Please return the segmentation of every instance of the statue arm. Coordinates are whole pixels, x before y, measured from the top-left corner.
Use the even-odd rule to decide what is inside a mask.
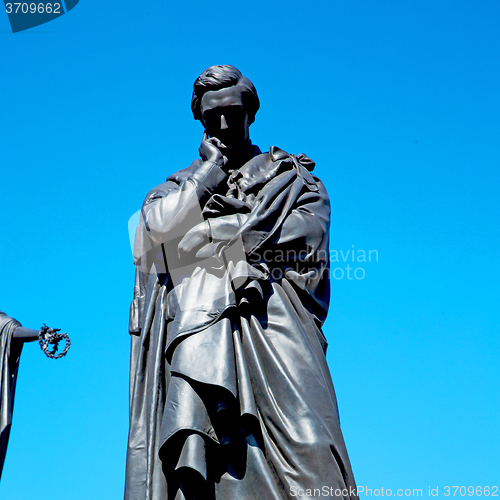
[[[276,244],[295,247],[299,250],[307,250],[307,257],[303,254],[303,258],[309,258],[323,246],[325,240],[328,241],[328,237],[330,222],[330,203],[326,190],[321,182],[317,181],[318,191],[307,191],[299,197],[293,209],[284,222]]]
[[[179,244],[179,250],[186,252],[206,249],[206,258],[210,253],[208,247],[212,246],[212,253],[216,252],[221,243],[233,244],[237,237],[242,238],[246,253],[252,259],[268,249],[270,242],[274,249],[292,249],[286,253],[292,257],[296,255],[298,259],[307,260],[312,259],[315,253],[320,252],[322,260],[326,259],[330,218],[330,208],[329,199],[325,189],[321,182],[317,179],[316,190],[306,190],[298,197],[288,215],[279,223],[274,220],[278,215],[263,212],[260,217],[252,217],[252,213],[232,213],[230,203],[242,203],[237,200],[219,197],[217,201],[220,216],[210,218],[189,230]],[[276,236],[266,243],[265,231],[275,224],[279,224],[276,228]],[[256,204],[253,209],[260,211],[260,207]],[[270,255],[268,250],[265,255]]]
[[[12,326],[12,338],[17,340],[22,343],[23,342],[29,342],[34,341],[38,339],[38,331],[28,328],[22,326],[18,321],[4,313],[5,312],[0,311],[0,336],[4,325],[10,323]]]
[[[194,226],[203,221],[202,207],[220,183],[227,180],[227,175],[215,162],[209,161],[201,162],[197,160],[188,170],[195,170],[188,175],[185,171],[181,171],[169,177],[168,181],[154,189],[147,195],[142,208],[142,214],[139,226],[136,232],[134,247],[134,260],[137,267],[133,301],[130,309],[129,332],[135,335],[140,335],[140,329],[143,303],[145,296],[148,277],[156,254],[165,252],[159,246],[165,243],[167,248],[171,248],[170,243],[183,236]]]
[[[30,328],[20,326],[19,325],[14,332],[13,337],[15,339],[24,342],[29,342],[38,340],[38,331]]]
[[[227,179],[227,175],[217,164],[205,160],[193,174],[178,185],[172,182],[166,183],[170,185],[167,190],[154,191],[147,197],[143,206],[142,213],[144,224],[150,238],[156,243],[162,243],[182,236],[197,224],[203,221],[202,208],[205,202],[212,194],[219,184]]]
[[[255,226],[244,223],[247,216],[228,216],[215,219],[209,219],[212,242],[234,240],[234,234],[238,234],[242,226],[246,226],[241,234],[249,263],[265,262],[270,269],[281,268],[280,272],[273,274],[277,276],[284,276],[307,295],[301,296],[308,302],[308,306],[318,319],[318,324],[322,324],[326,318],[329,301],[329,245],[330,203],[326,190],[321,182],[315,178],[315,190],[303,190],[278,228],[274,236],[265,241],[260,237],[262,225]],[[260,238],[262,243],[254,244]]]
[[[330,262],[329,247],[330,203],[326,190],[321,182],[317,180],[318,191],[307,192],[300,196],[293,210],[285,220],[278,238],[275,242],[275,251],[280,252],[280,258],[285,257],[284,267],[286,277],[296,288],[303,291],[302,301],[313,314],[320,329],[326,318],[329,307],[330,289],[329,260]],[[326,351],[326,341],[322,338],[323,347]]]
[[[306,190],[297,198],[290,211],[283,220],[276,231],[276,236],[268,241],[262,237],[266,222],[270,221],[268,227],[276,223],[272,218],[265,215],[261,218],[257,219],[251,217],[252,214],[235,214],[208,220],[213,241],[230,241],[239,230],[243,228],[241,235],[247,252],[252,247],[252,253],[259,253],[262,249],[262,244],[268,249],[269,244],[295,249],[296,252],[302,251],[301,258],[310,258],[316,252],[328,244],[328,237],[330,221],[330,204],[326,190],[321,182],[317,180],[316,184],[317,190]],[[260,239],[264,243],[260,244],[254,244]],[[257,204],[253,210],[259,210]],[[247,221],[255,222],[247,225]]]

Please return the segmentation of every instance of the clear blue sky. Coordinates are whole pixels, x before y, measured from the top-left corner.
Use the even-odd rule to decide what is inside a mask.
[[[498,316],[499,250],[500,84],[500,2],[493,0],[376,0],[213,2],[102,2],[82,0],[73,11],[47,24],[13,36],[6,15],[0,12],[1,109],[0,136],[1,191],[0,308],[29,327],[58,326],[70,333],[73,345],[66,359],[49,361],[35,344],[26,345],[21,360],[12,432],[0,490],[2,500],[109,500],[122,498],[128,423],[128,309],[133,289],[134,271],[127,231],[128,221],[150,189],[196,158],[203,130],[190,113],[191,86],[200,72],[212,64],[232,63],[255,83],[262,106],[251,129],[252,140],[264,150],[273,144],[293,153],[305,152],[318,163],[316,173],[325,182],[332,202],[331,249],[378,251],[378,262],[350,263],[365,270],[364,280],[333,279],[330,315],[324,329],[329,342],[328,360],[338,397],[343,431],[358,485],[388,489],[441,487],[447,485],[500,486],[499,320]]]

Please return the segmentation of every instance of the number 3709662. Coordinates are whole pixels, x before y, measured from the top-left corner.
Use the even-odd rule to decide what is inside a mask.
[[[62,14],[61,7],[61,3],[49,3],[45,4],[41,3],[38,4],[34,3],[6,3],[6,11],[8,14],[15,13],[21,13],[25,14],[30,13],[34,14],[35,13],[44,14],[42,13],[53,14]]]
[[[485,487],[477,486],[478,487],[471,486],[467,487],[463,486],[444,486],[444,496],[482,496],[480,495],[498,497],[498,486],[483,486]]]

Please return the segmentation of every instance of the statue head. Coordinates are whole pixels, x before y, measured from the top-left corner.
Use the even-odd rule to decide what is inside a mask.
[[[242,146],[249,142],[249,125],[254,121],[256,113],[260,105],[256,90],[251,81],[244,77],[238,69],[230,65],[217,65],[206,69],[197,79],[194,84],[191,105],[194,117],[203,124],[208,135],[219,139],[230,149]]]

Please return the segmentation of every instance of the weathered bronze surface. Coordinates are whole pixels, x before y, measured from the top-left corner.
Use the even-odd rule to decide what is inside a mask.
[[[215,66],[206,70],[194,83],[192,113],[204,126],[205,134],[199,150],[201,159],[171,175],[145,197],[135,241],[136,285],[130,314],[131,352],[130,391],[130,420],[125,493],[126,500],[207,499],[256,499],[313,498],[313,490],[344,498],[356,498],[354,480],[339,424],[335,394],[325,356],[327,343],[321,329],[329,306],[329,240],[330,208],[328,196],[321,181],[311,173],[315,163],[304,155],[295,156],[275,147],[264,153],[250,141],[249,128],[260,105],[254,85],[232,66]]]

